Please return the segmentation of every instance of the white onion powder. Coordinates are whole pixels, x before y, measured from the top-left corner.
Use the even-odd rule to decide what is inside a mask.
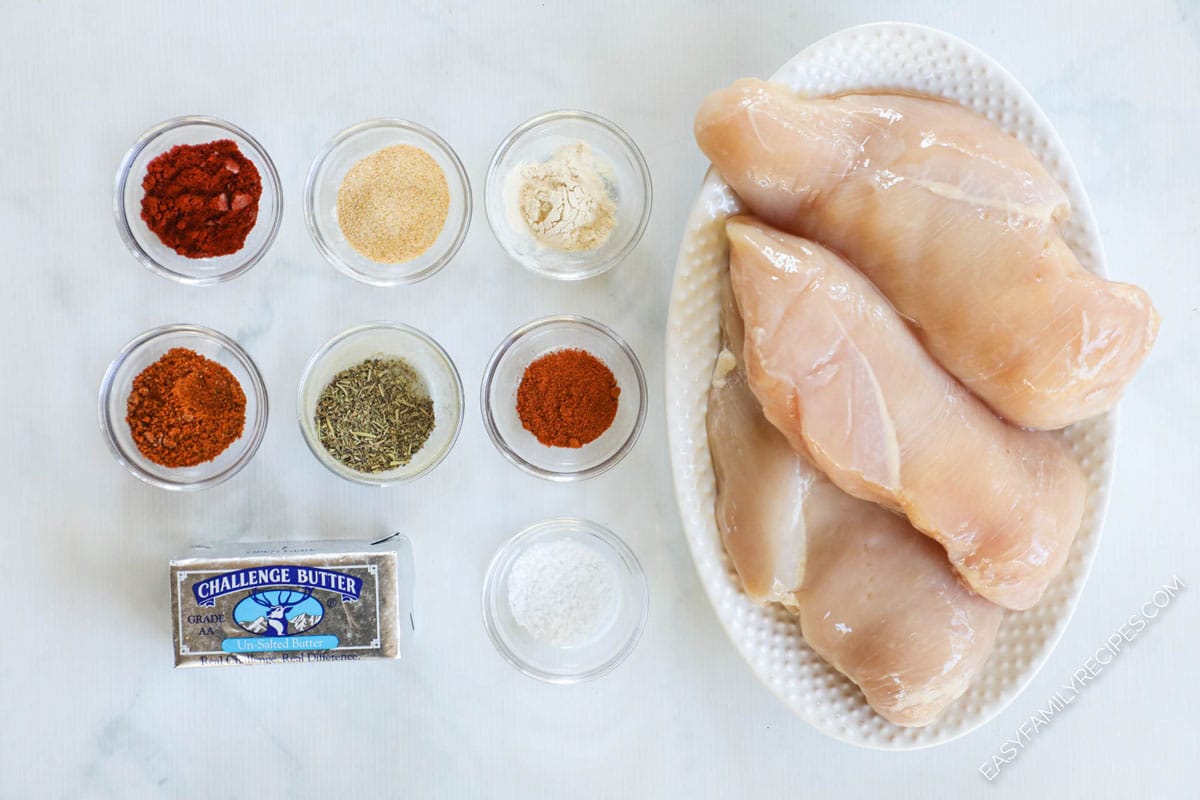
[[[514,620],[539,642],[562,648],[583,646],[602,636],[614,622],[618,604],[618,581],[613,565],[593,548],[571,538],[534,544],[522,553],[513,564],[508,577],[508,601]]]

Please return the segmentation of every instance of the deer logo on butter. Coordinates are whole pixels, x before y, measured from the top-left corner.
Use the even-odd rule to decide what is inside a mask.
[[[251,592],[234,608],[234,618],[238,625],[246,631],[259,636],[284,636],[301,633],[310,630],[320,623],[324,616],[324,606],[312,596],[313,586],[300,590],[289,588]]]

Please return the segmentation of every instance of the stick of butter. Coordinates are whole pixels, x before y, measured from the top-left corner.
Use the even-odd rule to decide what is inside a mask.
[[[184,557],[170,561],[175,667],[327,662],[400,657],[401,627],[410,635],[413,629],[411,606],[413,579],[411,545],[406,537],[397,534],[376,542],[332,541],[259,543],[193,547]]]

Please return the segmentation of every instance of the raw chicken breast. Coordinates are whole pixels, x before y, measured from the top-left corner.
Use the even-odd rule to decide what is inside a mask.
[[[904,513],[914,526],[944,546],[951,562],[976,593],[1008,608],[1025,609],[1035,604],[1064,563],[1081,519],[1086,489],[1082,473],[1057,434],[1022,430],[1004,423],[937,365],[891,306],[867,279],[835,254],[814,243],[771,229],[751,218],[735,217],[727,223],[733,291],[747,328],[744,355],[749,383],[766,416],[798,452],[806,453],[844,492]]]
[[[710,390],[707,424],[718,489],[716,511],[722,538],[748,595],[757,602],[780,601],[798,614],[804,638],[820,656],[861,687],[869,704],[884,718],[903,727],[928,725],[964,691],[989,657],[1003,610],[963,587],[938,544],[916,532],[904,518],[844,493],[788,445],[783,436],[763,416],[735,354],[741,351],[740,321],[731,302],[722,310],[726,342]]]
[[[859,94],[803,99],[784,86],[746,79],[708,97],[696,117],[695,134],[700,147],[756,216],[779,228],[817,241],[839,252],[871,279],[913,326],[924,345],[943,366],[1007,420],[1027,428],[1058,428],[1111,409],[1154,343],[1159,318],[1146,294],[1135,286],[1107,281],[1084,271],[1055,226],[1070,213],[1066,195],[1026,147],[983,118],[950,102],[912,96]]]
[[[783,436],[765,419],[745,380],[744,371],[736,366],[743,336],[727,281],[721,319],[726,345],[718,358],[710,391],[706,423],[711,454],[718,487],[715,511],[726,550],[732,558],[746,593],[758,603],[779,602],[792,608],[804,577],[806,513],[811,510],[804,501],[813,491],[831,491],[846,497],[797,456]]]

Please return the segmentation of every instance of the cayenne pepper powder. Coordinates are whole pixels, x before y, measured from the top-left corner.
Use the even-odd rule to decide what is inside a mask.
[[[157,361],[146,368],[134,379],[127,403],[127,420],[133,440],[142,454],[152,462],[170,468],[189,467],[213,460],[242,435],[245,422],[246,397],[240,384],[226,367],[189,349],[176,347],[169,350]]]
[[[525,370],[517,392],[517,411],[523,427],[535,436],[541,444],[548,446],[578,448],[597,439],[612,425],[618,407],[620,388],[611,369],[595,356],[583,349],[569,348],[550,352],[533,361]]]
[[[226,139],[197,145],[178,145],[150,160],[142,186],[145,192],[142,202],[141,218],[166,246],[183,256],[197,259],[228,255],[239,251],[256,222],[262,189],[261,177],[255,165],[242,154],[234,141]]]

